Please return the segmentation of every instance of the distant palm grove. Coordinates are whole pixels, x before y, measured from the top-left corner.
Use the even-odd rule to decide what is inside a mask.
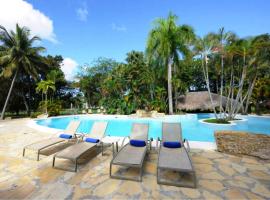
[[[197,36],[192,26],[178,23],[177,15],[170,13],[167,18],[160,18],[154,21],[153,26],[148,35],[145,52],[133,51],[127,53],[125,62],[117,62],[110,58],[98,58],[94,63],[81,66],[75,81],[69,82],[65,80],[64,74],[61,70],[62,57],[41,54],[46,48],[36,46],[35,40],[40,40],[37,36],[31,37],[28,28],[17,25],[16,31],[9,31],[0,25],[0,108],[2,112],[1,118],[4,118],[4,114],[11,115],[23,113],[26,115],[46,113],[50,115],[71,114],[63,111],[75,107],[77,112],[88,109],[94,110],[102,107],[108,114],[130,114],[139,109],[154,110],[171,114],[182,112],[177,109],[179,96],[187,92],[202,91],[207,91],[212,102],[211,93],[217,93],[227,99],[225,107],[221,97],[220,106],[214,106],[213,101],[211,110],[218,117],[233,119],[238,112],[246,114],[254,111],[258,114],[270,111],[270,35],[267,33],[260,35],[244,38],[239,38],[236,33],[221,28],[202,37]]]

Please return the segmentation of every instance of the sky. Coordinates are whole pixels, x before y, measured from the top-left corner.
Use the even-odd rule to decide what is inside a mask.
[[[241,37],[251,36],[270,32],[270,0],[161,0],[0,0],[0,25],[4,26],[8,29],[14,29],[16,23],[29,27],[33,35],[39,35],[42,39],[41,45],[47,49],[46,53],[52,55],[62,55],[64,59],[62,67],[67,79],[72,80],[80,64],[91,63],[99,57],[111,58],[120,61],[125,61],[126,53],[132,50],[144,51],[146,44],[148,34],[153,26],[153,21],[157,18],[161,17],[165,18],[170,11],[179,17],[178,23],[191,25],[194,29],[196,34],[201,36],[210,32],[215,32],[221,27],[234,32]]]

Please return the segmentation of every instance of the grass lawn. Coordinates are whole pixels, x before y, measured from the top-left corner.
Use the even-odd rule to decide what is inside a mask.
[[[224,124],[230,124],[230,122],[226,120],[222,119],[206,119],[202,121],[209,123]]]

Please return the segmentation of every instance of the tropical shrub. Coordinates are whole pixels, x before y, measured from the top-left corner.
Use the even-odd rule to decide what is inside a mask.
[[[46,104],[46,101],[42,101],[39,103],[38,112],[40,113],[44,113],[44,110],[45,112],[47,107],[47,112],[49,113],[46,113],[50,116],[55,116],[60,115],[60,113],[62,110],[62,101],[58,100],[54,100],[56,101],[48,101]]]
[[[59,101],[53,101],[48,103],[48,108],[47,106],[48,111],[48,115],[51,116],[55,116],[60,115],[60,113],[62,109],[62,102],[58,100]]]
[[[30,116],[30,118],[36,118],[44,112],[32,112]]]

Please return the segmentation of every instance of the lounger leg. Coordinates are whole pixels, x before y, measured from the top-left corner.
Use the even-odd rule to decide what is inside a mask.
[[[54,169],[55,163],[55,157],[54,155],[53,160],[52,166]]]
[[[174,186],[181,187],[196,188],[196,177],[195,172],[190,172],[192,175],[193,186],[192,184],[187,184],[179,182],[175,182],[170,180],[163,179],[163,181],[160,176],[160,170],[162,169],[157,168],[157,183],[160,184]]]
[[[75,172],[77,172],[77,158],[75,161]]]
[[[40,151],[38,149],[37,156],[37,161],[39,161],[39,157]]]
[[[142,170],[143,166],[142,168],[141,166],[140,171],[139,181],[142,182],[142,180],[143,168]]]
[[[25,148],[23,148],[23,158],[25,155]]]
[[[101,146],[102,156],[104,155],[103,150],[103,142],[101,142]]]
[[[112,143],[112,145],[113,157],[115,154],[114,143]]]
[[[196,173],[195,172],[191,174],[193,174],[194,189],[195,188],[197,187],[196,177]]]
[[[112,163],[110,163],[110,179],[112,176],[111,177],[112,172]]]
[[[159,168],[157,166],[157,177],[156,175],[157,179],[157,183],[159,184]]]

